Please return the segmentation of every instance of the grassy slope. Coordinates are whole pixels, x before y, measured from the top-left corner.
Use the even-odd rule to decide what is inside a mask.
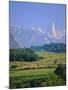
[[[54,70],[55,69],[36,69],[32,70],[23,70],[11,71],[10,74],[11,78],[12,77],[25,76],[32,76],[45,75],[51,74]]]
[[[56,53],[42,52],[37,52],[35,53],[39,54],[40,57],[44,57],[43,58],[37,61],[33,62],[17,62],[19,61],[15,62],[10,62],[10,66],[15,65],[17,65],[16,69],[11,70],[13,71],[10,70],[10,78],[14,79],[10,82],[12,83],[17,82],[23,80],[22,82],[25,80],[35,79],[49,76],[50,77],[52,75],[56,77],[54,74],[55,67],[53,68],[46,68],[46,66],[52,65],[53,66],[57,66],[57,64],[61,63],[65,63],[65,53]],[[22,69],[27,67],[27,68],[31,67],[29,68],[36,67],[34,69],[24,70]],[[38,67],[45,67],[42,69],[38,69]],[[57,62],[55,65],[54,61],[57,60]],[[12,86],[14,85],[11,85],[12,89],[13,87]],[[19,70],[20,69],[22,70]]]
[[[34,68],[41,67],[48,67],[49,65],[54,66],[55,66],[60,63],[64,64],[65,62],[65,53],[55,53],[41,52],[37,52],[37,55],[38,53],[40,57],[42,57],[44,58],[37,61],[31,62],[26,62],[22,61],[24,62],[20,62],[16,61],[18,62],[14,61],[16,62],[12,62],[11,61],[10,66],[13,65],[17,65],[17,69],[22,69],[28,67],[26,68],[30,67],[28,68],[36,67]],[[57,61],[56,65],[55,62],[54,64],[55,60],[57,60]]]

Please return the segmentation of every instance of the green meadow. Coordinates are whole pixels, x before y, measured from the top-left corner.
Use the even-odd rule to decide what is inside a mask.
[[[24,88],[33,87],[37,87],[41,86],[39,87],[52,86],[56,86],[65,85],[65,81],[59,77],[54,73],[55,70],[58,65],[58,64],[62,63],[60,64],[65,64],[66,62],[65,57],[65,53],[61,53],[45,52],[34,52],[37,53],[39,55],[40,59],[35,61],[30,62],[24,61],[10,61],[10,65],[8,66],[10,66],[10,70],[9,74],[10,78],[10,88]]]

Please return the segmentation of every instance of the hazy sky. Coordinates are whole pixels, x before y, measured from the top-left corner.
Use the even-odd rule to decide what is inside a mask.
[[[65,27],[65,5],[50,4],[43,4],[39,3],[41,4],[37,3],[30,3],[26,2],[28,3],[22,2],[11,1],[10,4],[10,10],[9,8],[10,12],[10,24],[19,25],[17,26],[26,27],[32,28],[30,27],[35,26],[40,26],[41,28],[45,28],[46,30],[47,26],[48,26],[53,22],[58,26],[60,27],[58,28],[64,29]]]
[[[10,25],[12,25],[20,27],[27,29],[31,29],[30,30],[37,28],[40,33],[45,34],[43,33],[48,33],[47,37],[46,38],[46,39],[51,38],[53,38],[50,40],[56,39],[56,41],[59,40],[59,42],[65,42],[65,38],[64,40],[65,34],[65,27],[66,29],[65,24],[65,15],[66,17],[65,12],[66,6],[63,4],[50,4],[44,3],[46,4],[38,3],[24,2],[10,1],[9,6],[9,13]]]

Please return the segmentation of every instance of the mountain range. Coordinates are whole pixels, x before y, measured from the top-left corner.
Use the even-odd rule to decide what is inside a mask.
[[[45,44],[57,43],[55,44],[60,43],[64,43],[65,45],[65,30],[62,30],[56,29],[54,24],[53,22],[50,30],[43,30],[43,29],[39,27],[34,27],[33,25],[30,29],[26,29],[16,26],[10,26],[9,29],[9,47],[12,48],[25,48],[23,47],[30,48],[32,46],[43,46]]]

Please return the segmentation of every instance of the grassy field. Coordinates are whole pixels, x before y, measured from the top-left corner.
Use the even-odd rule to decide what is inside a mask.
[[[60,63],[65,64],[66,60],[65,62],[65,53],[56,53],[42,52],[35,52],[42,58],[38,60],[33,62],[29,62],[21,61],[23,62],[19,61],[21,62],[17,61],[10,62],[10,66],[9,64],[10,68],[12,65],[17,65],[17,67],[15,69],[19,70],[17,69],[23,69],[30,68],[28,69],[33,68],[46,68],[47,67],[48,69],[49,66],[53,67],[58,66],[56,65]],[[56,64],[55,62],[56,60]]]
[[[28,87],[43,86],[50,86],[55,85],[53,86],[60,85],[65,85],[65,82],[57,77],[54,73],[54,71],[59,63],[65,64],[66,60],[65,62],[65,53],[59,53],[45,52],[35,52],[39,55],[40,59],[39,60],[32,62],[18,61],[11,61],[9,67],[10,65],[10,74],[9,72],[10,80],[10,88],[21,88],[21,87],[23,88]],[[40,84],[39,82],[40,80]]]

